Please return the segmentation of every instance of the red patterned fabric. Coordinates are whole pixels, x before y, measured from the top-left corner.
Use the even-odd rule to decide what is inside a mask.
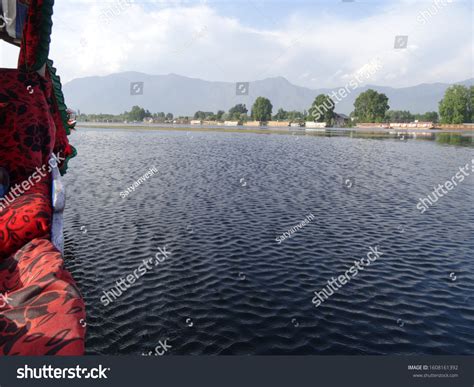
[[[50,177],[48,160],[54,147],[59,151],[69,144],[61,136],[58,144],[55,120],[58,110],[53,101],[51,82],[35,73],[28,73],[18,70],[0,70],[0,165],[10,173],[12,187],[22,186],[26,181],[30,182],[28,189],[16,190],[22,195],[12,195],[12,190],[7,196],[9,203],[0,200],[0,243],[0,355],[80,355],[84,353],[84,330],[85,310],[84,303],[69,273],[64,269],[61,255],[49,240],[52,215]]]
[[[55,154],[61,153],[63,162],[59,163],[59,168],[62,174],[66,173],[67,162],[70,158],[74,157],[76,153],[74,148],[70,145],[67,137],[69,130],[66,123],[67,119],[63,116],[66,109],[64,98],[61,89],[60,80],[56,73],[56,70],[51,68],[53,62],[48,60],[49,51],[50,37],[52,30],[52,20],[54,0],[20,0],[28,5],[27,16],[27,20],[23,28],[21,49],[19,58],[18,67],[22,72],[29,77],[39,77],[43,82],[47,88],[45,95],[48,101],[51,115],[56,127],[55,134],[54,150]],[[36,72],[41,69],[45,69],[46,75],[46,81],[38,76]],[[54,89],[52,86],[52,78],[54,78]]]
[[[58,95],[61,99],[61,109],[64,103],[57,76],[46,70],[46,76],[42,77],[36,71],[46,63],[51,29],[52,0],[29,0],[28,18],[24,31],[18,70],[0,69],[0,167],[5,168],[10,176],[10,192],[0,202],[0,355],[80,355],[84,354],[85,320],[85,309],[84,302],[69,272],[64,269],[62,256],[49,240],[52,217],[50,168],[48,162],[53,151],[63,158],[74,155],[74,150],[69,144],[61,117]],[[56,81],[53,86],[52,75]]]
[[[54,146],[56,129],[53,117],[51,113],[53,109],[51,105],[52,91],[51,83],[36,73],[28,73],[17,70],[0,70],[0,165],[9,171],[12,184],[20,183],[29,177],[39,168],[46,166]]]
[[[18,197],[12,197],[11,204],[7,204],[5,209],[0,208],[0,261],[9,256],[19,249],[24,246],[26,242],[39,237],[46,237],[49,235],[52,218],[52,212],[50,196],[50,179],[48,175],[44,181],[39,182],[24,194]],[[3,290],[1,284],[0,286],[0,294]]]
[[[19,68],[29,71],[37,71],[45,64],[49,53],[49,47],[52,22],[52,8],[55,0],[29,0],[29,5],[27,19],[23,31],[23,36],[19,60]]]
[[[47,239],[34,239],[15,254],[6,259],[0,260],[0,288],[4,292],[3,302],[0,297],[0,355],[73,355],[84,354],[84,330],[85,312],[84,305],[79,292],[71,276],[63,267],[63,261],[61,255]]]

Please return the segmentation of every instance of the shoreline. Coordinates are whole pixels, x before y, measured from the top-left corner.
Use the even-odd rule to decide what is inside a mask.
[[[423,137],[432,137],[438,134],[454,134],[469,137],[474,137],[474,131],[462,129],[434,129],[412,128],[382,128],[378,127],[368,128],[359,128],[355,127],[347,128],[321,128],[287,127],[282,128],[276,127],[259,127],[241,126],[235,127],[200,125],[181,125],[151,124],[97,123],[78,123],[76,128],[97,129],[141,130],[199,132],[217,132],[240,133],[271,134],[302,135],[349,135],[351,136],[359,134],[364,135],[399,138],[401,136],[407,136],[412,138]]]

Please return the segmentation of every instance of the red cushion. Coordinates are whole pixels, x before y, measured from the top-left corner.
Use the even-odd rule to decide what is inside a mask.
[[[14,198],[10,194],[6,196],[12,198],[11,204],[7,204],[4,210],[0,205],[0,262],[4,258],[9,256],[23,246],[32,239],[49,235],[52,218],[52,208],[50,196],[50,179],[48,175],[45,180],[40,182],[35,185],[28,191],[24,195]]]
[[[7,304],[0,298],[0,355],[82,355],[84,351],[85,319],[85,309],[83,300],[71,276],[63,267],[63,261],[61,255],[47,239],[34,239],[15,254],[5,259],[0,261],[0,293],[6,294]]]

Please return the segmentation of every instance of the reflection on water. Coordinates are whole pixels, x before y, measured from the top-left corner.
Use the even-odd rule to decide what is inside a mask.
[[[415,204],[473,159],[471,146],[440,146],[440,142],[391,139],[379,140],[340,136],[292,136],[233,133],[94,130],[82,130],[71,137],[79,152],[66,177],[68,204],[66,211],[66,262],[86,298],[88,314],[88,352],[92,354],[146,354],[165,339],[172,343],[171,354],[474,354],[474,264],[471,256],[474,249],[473,177],[468,177],[421,215]],[[385,254],[316,309],[312,303],[314,292],[366,255],[369,246],[377,246]],[[122,296],[106,307],[99,301],[104,291],[134,271],[145,260],[153,257],[163,245],[171,252],[170,258],[138,279]],[[297,224],[310,212],[316,218],[279,245],[274,239]],[[118,195],[154,165],[159,171],[123,199]]]
[[[463,135],[452,133],[440,133],[436,135],[436,140],[438,143],[445,144],[461,146],[473,146],[474,142],[474,138],[473,136]]]

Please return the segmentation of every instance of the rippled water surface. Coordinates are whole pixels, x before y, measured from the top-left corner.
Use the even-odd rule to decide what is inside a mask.
[[[86,299],[88,314],[88,354],[140,354],[154,350],[160,340],[168,340],[173,354],[474,354],[474,216],[473,205],[474,173],[422,214],[415,208],[418,199],[432,193],[434,185],[442,184],[473,158],[473,148],[416,140],[404,141],[327,137],[196,132],[81,130],[70,138],[80,152],[67,173],[68,203],[66,213],[66,266],[71,270]],[[383,255],[316,309],[312,303],[313,291],[322,289],[330,278],[343,273],[377,244]],[[113,303],[105,307],[99,300],[104,293],[165,245],[172,255],[147,273]],[[274,239],[312,213],[315,219],[280,245]],[[153,166],[159,171],[123,200],[119,194]],[[341,183],[348,178],[354,179],[351,189]]]

